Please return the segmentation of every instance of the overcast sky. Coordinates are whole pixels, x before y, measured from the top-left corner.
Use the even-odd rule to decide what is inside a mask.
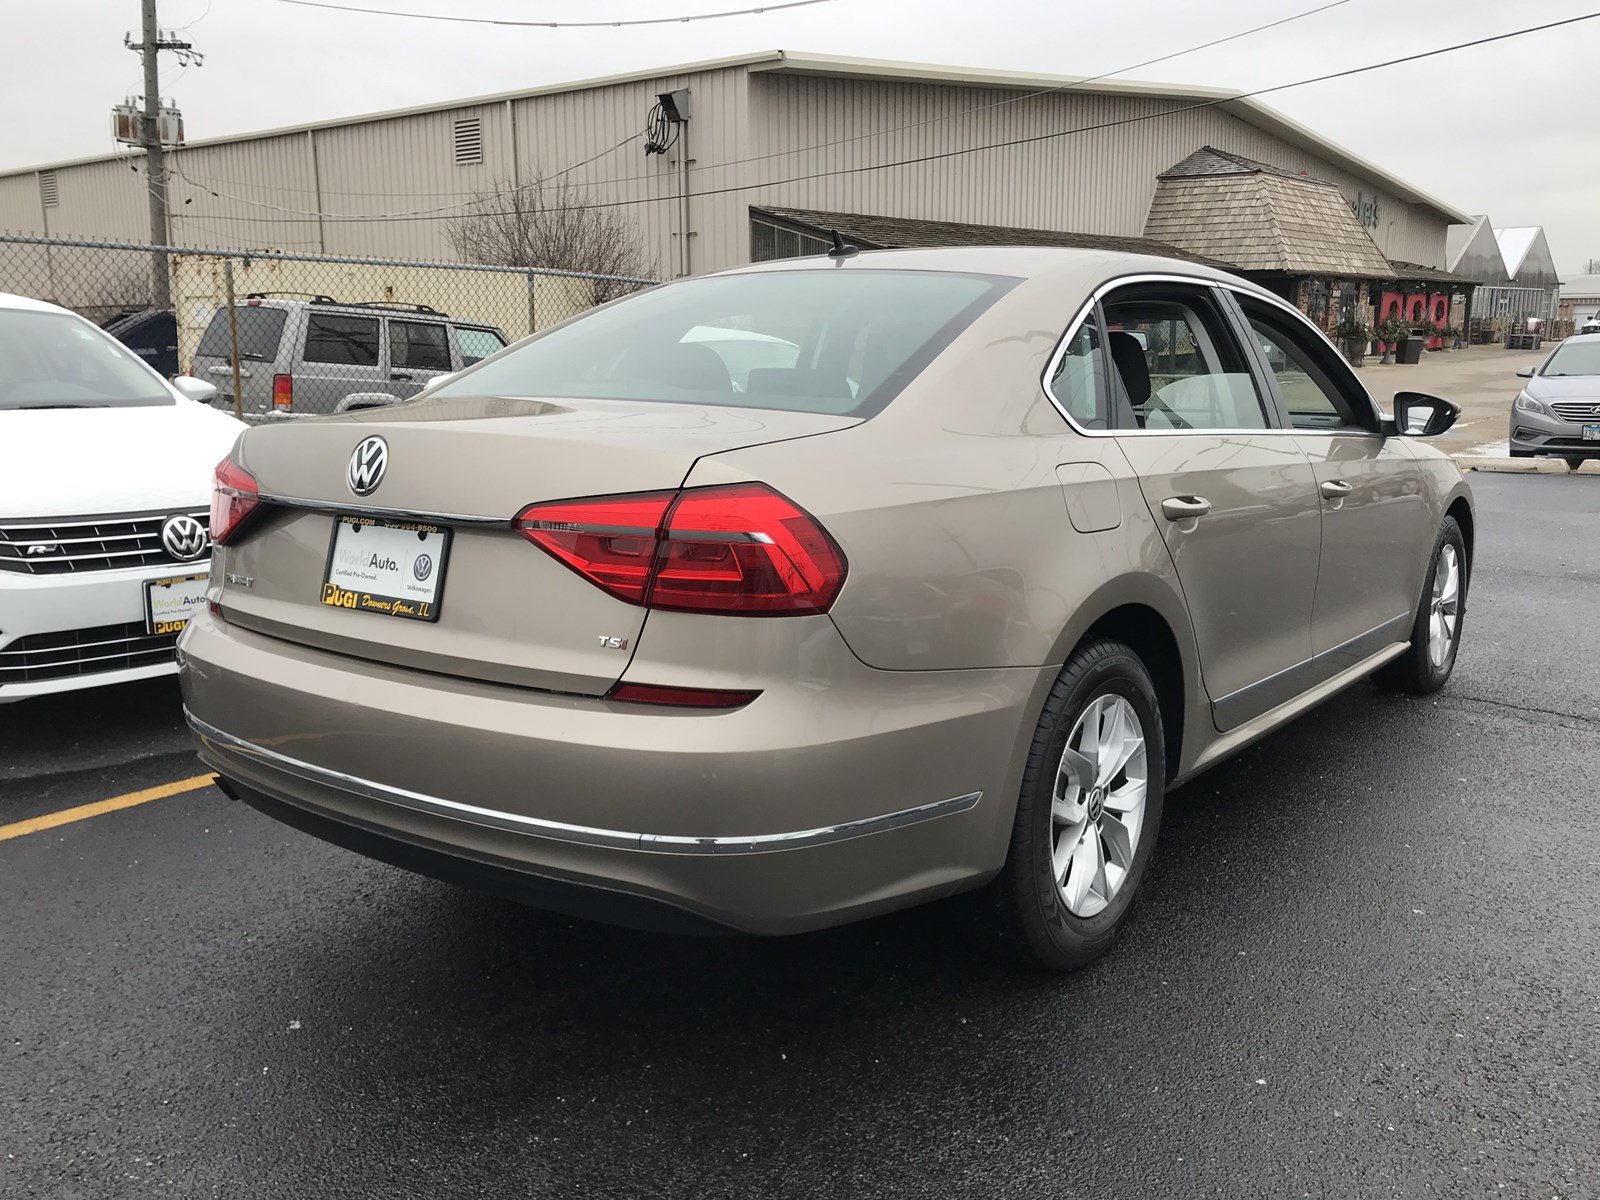
[[[644,28],[515,29],[358,15],[291,6],[276,0],[160,0],[162,26],[182,28],[205,57],[205,66],[181,71],[164,55],[162,87],[182,108],[188,137],[196,139],[770,48],[1080,75],[1108,72],[1325,3],[1321,0],[1141,0],[1137,3],[1070,0],[836,0],[790,11]],[[1590,83],[1600,61],[1599,20],[1341,80],[1278,92],[1266,102],[1465,212],[1487,212],[1495,225],[1543,224],[1559,269],[1571,275],[1600,251],[1600,135]],[[124,32],[138,27],[139,0],[0,0],[7,54],[0,89],[7,117],[0,169],[110,151],[109,107],[141,89],[138,57],[121,45]],[[1396,4],[1391,0],[1350,0],[1335,8],[1266,32],[1129,73],[1124,76],[1252,90],[1587,12],[1584,0],[1450,0],[1442,4]],[[520,19],[625,19],[753,7],[760,0],[337,0],[363,6]]]

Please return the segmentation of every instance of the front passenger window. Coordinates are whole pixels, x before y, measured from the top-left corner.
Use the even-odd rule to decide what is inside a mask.
[[[1241,305],[1276,383],[1293,428],[1311,430],[1363,429],[1369,425],[1362,415],[1372,409],[1369,401],[1346,393],[1337,380],[1340,372],[1348,372],[1331,347],[1320,343],[1319,337],[1309,330],[1296,327],[1291,317],[1273,312],[1266,305],[1249,299],[1241,299]],[[1352,390],[1361,391],[1359,383],[1348,381]]]

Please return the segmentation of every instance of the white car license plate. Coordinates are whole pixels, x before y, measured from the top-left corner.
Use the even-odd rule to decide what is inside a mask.
[[[336,521],[320,601],[328,606],[398,618],[437,621],[451,531],[441,526],[344,516]]]
[[[1583,441],[1600,441],[1600,424],[1591,424],[1583,426],[1581,436]]]
[[[205,602],[209,575],[201,574],[146,581],[145,588],[146,629],[148,633],[156,635],[181,632],[187,623]]]

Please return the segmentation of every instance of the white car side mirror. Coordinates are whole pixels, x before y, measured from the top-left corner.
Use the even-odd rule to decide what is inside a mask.
[[[219,390],[214,384],[192,376],[179,375],[171,381],[173,387],[186,398],[198,403],[210,405],[219,396]]]

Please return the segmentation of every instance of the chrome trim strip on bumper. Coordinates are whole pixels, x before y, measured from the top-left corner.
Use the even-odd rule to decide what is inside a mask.
[[[672,854],[744,854],[810,848],[900,828],[971,810],[981,800],[983,792],[975,792],[887,814],[824,827],[783,833],[742,836],[704,837],[642,833],[583,826],[488,809],[380,783],[310,764],[226,733],[195,716],[185,706],[184,717],[200,738],[309,782],[427,814],[513,832],[584,845]]]

